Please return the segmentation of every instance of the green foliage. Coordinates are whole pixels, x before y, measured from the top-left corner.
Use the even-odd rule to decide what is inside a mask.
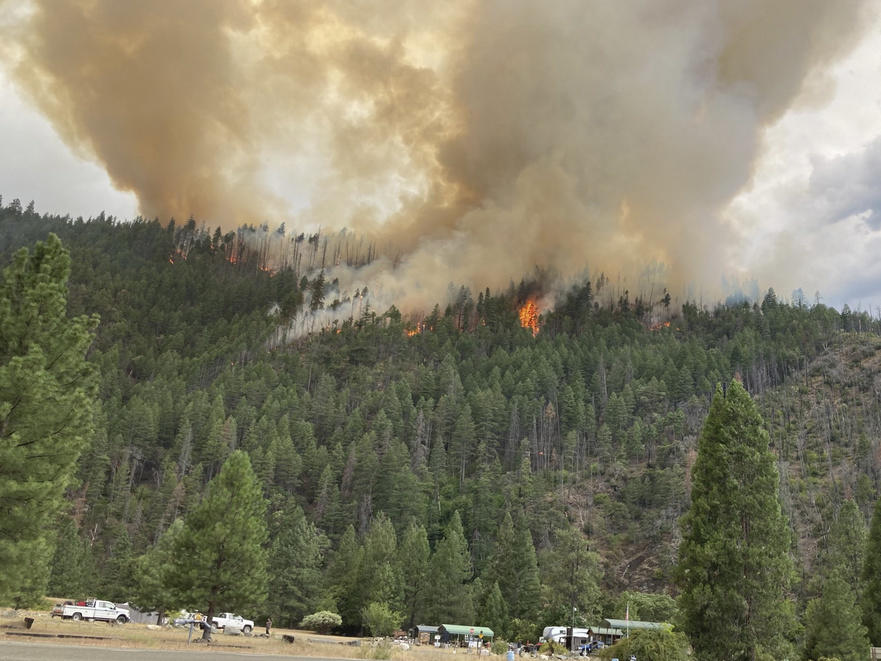
[[[821,596],[809,602],[805,613],[805,637],[804,658],[810,660],[826,656],[837,658],[841,661],[864,661],[869,655],[869,641],[867,637],[867,628],[861,623],[861,612],[856,602],[856,594],[852,588],[840,575],[834,575],[823,583]]]
[[[539,648],[539,653],[546,655],[568,655],[568,650],[565,645],[549,640],[541,644]]]
[[[87,542],[79,535],[74,521],[69,514],[63,513],[60,518],[54,556],[51,566],[51,571],[46,590],[48,594],[69,599],[78,595],[95,594],[95,578],[98,569],[94,566],[94,558],[90,552]]]
[[[538,640],[542,632],[542,628],[538,623],[517,618],[513,618],[510,623],[509,627],[511,640],[526,642],[527,641],[533,642]]]
[[[171,572],[176,571],[175,550],[184,527],[183,519],[177,519],[162,535],[155,545],[135,562],[134,573],[135,588],[132,599],[139,609],[146,611],[156,610],[161,614],[173,611],[182,605],[180,598],[172,587],[173,583]]]
[[[425,599],[430,557],[430,551],[426,531],[423,525],[413,523],[406,530],[399,548],[400,565],[403,584],[403,597],[408,627],[412,629],[417,620],[421,621],[425,608]]]
[[[861,601],[863,622],[867,626],[869,639],[873,645],[881,645],[881,498],[875,504],[869,530],[862,575],[864,587]]]
[[[320,611],[304,617],[300,624],[302,628],[325,634],[341,626],[342,622],[341,616],[335,613],[328,611]]]
[[[50,234],[45,242],[38,242],[31,253],[24,248],[16,253],[0,279],[0,504],[0,601],[22,605],[35,602],[45,592],[53,550],[55,517],[61,507],[63,490],[69,485],[77,458],[92,435],[95,389],[94,368],[84,360],[97,320],[93,317],[67,315],[69,256],[57,236]]]
[[[621,639],[613,645],[602,650],[598,654],[601,659],[608,660],[613,658],[628,659],[633,655],[637,660],[660,661],[685,661],[690,658],[688,640],[684,634],[670,629],[665,628],[652,630],[633,630],[630,635]]]
[[[698,456],[693,469],[692,505],[682,521],[683,538],[679,552],[678,580],[681,587],[680,605],[682,630],[688,635],[697,659],[751,659],[768,654],[781,658],[789,654],[795,625],[791,603],[786,596],[793,570],[789,552],[790,540],[789,529],[778,499],[778,474],[762,419],[749,395],[736,380],[726,390],[717,389],[698,444]]]
[[[267,586],[266,552],[263,546],[267,538],[265,519],[266,504],[246,453],[237,450],[227,459],[216,478],[209,483],[205,497],[185,518],[183,528],[176,536],[173,547],[174,569],[166,574],[169,588],[177,595],[180,602],[204,611],[209,621],[218,610],[240,611],[260,606],[266,598]]]
[[[477,621],[491,628],[497,636],[508,636],[509,625],[509,621],[507,604],[502,595],[497,582],[493,582],[489,589],[478,596]]]
[[[80,457],[64,489],[64,514],[45,518],[45,542],[27,566],[43,565],[57,537],[50,582],[54,591],[130,598],[133,562],[151,552],[173,522],[196,511],[225,459],[236,449],[248,453],[261,493],[269,503],[267,555],[271,570],[266,607],[280,625],[319,609],[340,612],[346,632],[358,632],[364,607],[376,600],[405,613],[409,625],[433,620],[437,607],[468,620],[485,609],[500,613],[502,604],[487,602],[497,580],[514,638],[536,640],[543,625],[568,623],[575,603],[580,625],[624,612],[626,591],[671,592],[680,516],[687,506],[692,453],[712,395],[712,385],[740,373],[767,422],[781,474],[781,503],[792,523],[806,581],[793,589],[806,599],[818,594],[831,566],[859,572],[859,527],[846,498],[851,491],[863,518],[871,513],[881,461],[873,443],[881,434],[873,387],[881,355],[880,322],[867,314],[785,301],[776,294],[709,307],[687,302],[678,311],[668,295],[655,302],[613,291],[605,277],[578,283],[543,315],[538,338],[519,327],[515,308],[532,292],[529,281],[496,292],[453,288],[449,303],[419,321],[372,309],[365,292],[345,292],[326,269],[322,247],[329,238],[327,260],[351,259],[354,241],[316,234],[309,237],[247,225],[226,233],[193,222],[163,226],[157,221],[44,217],[15,204],[0,208],[0,263],[16,268],[16,249],[57,234],[71,254],[65,321],[45,342],[59,342],[78,319],[102,318],[85,345],[97,401],[88,424],[71,427],[81,438],[63,447]],[[461,580],[451,581],[455,596],[445,605],[428,567],[433,553],[435,560],[464,559]],[[670,607],[631,596],[631,616],[661,620]],[[45,571],[22,573],[18,601],[41,592]],[[323,330],[309,305],[352,317]],[[443,537],[456,511],[462,530],[455,554]],[[0,330],[30,333],[16,312]],[[26,388],[40,387],[38,373],[21,373]],[[671,327],[651,327],[660,317]]]
[[[403,618],[402,614],[391,609],[386,603],[372,602],[366,606],[362,612],[362,621],[365,626],[372,636],[391,636],[398,629]]]
[[[509,645],[507,641],[496,636],[493,640],[490,649],[491,653],[497,655],[502,655],[507,653]]]
[[[542,558],[543,582],[543,620],[549,622],[567,622],[571,619],[572,607],[577,608],[580,617],[592,622],[602,619],[600,604],[601,595],[599,582],[602,572],[598,555],[590,549],[589,542],[577,528],[561,528],[555,531],[555,541],[552,547],[545,552]]]
[[[268,571],[271,579],[268,583],[268,596],[267,609],[272,613],[276,623],[281,626],[292,626],[317,607],[324,594],[323,573],[324,559],[329,543],[323,533],[307,519],[299,505],[291,509],[285,508],[273,513],[271,517],[271,538],[268,561]]]
[[[456,510],[445,530],[443,539],[438,544],[430,565],[430,585],[428,589],[429,619],[438,622],[470,622],[473,616],[473,605],[469,582],[471,575],[471,563],[467,544],[464,538],[460,516]]]

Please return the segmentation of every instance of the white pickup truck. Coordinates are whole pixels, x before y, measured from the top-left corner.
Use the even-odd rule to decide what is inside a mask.
[[[252,632],[254,626],[254,622],[234,613],[225,612],[214,615],[212,622],[214,627],[221,629],[229,628],[241,630],[243,633],[248,634]]]
[[[84,601],[62,605],[61,617],[65,619],[82,620],[97,620],[110,622],[125,623],[131,620],[130,611],[109,601],[91,599]]]

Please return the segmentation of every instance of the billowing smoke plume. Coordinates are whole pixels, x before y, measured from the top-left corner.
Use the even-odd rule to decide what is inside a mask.
[[[603,0],[478,0],[468,3],[230,0],[123,2],[116,0],[38,0],[7,33],[6,57],[15,61],[17,81],[71,145],[102,162],[116,185],[137,194],[144,215],[183,218],[191,214],[210,223],[285,222],[290,226],[350,227],[374,237],[386,256],[349,277],[366,282],[405,309],[442,299],[450,282],[501,288],[540,267],[565,276],[602,270],[636,288],[644,266],[662,264],[667,285],[699,280],[717,282],[731,235],[718,214],[749,180],[764,128],[794,103],[807,78],[855,43],[863,12],[860,1],[784,0],[607,2]]]

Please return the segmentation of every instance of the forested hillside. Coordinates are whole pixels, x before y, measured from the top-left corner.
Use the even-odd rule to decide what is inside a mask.
[[[632,619],[670,618],[673,600],[632,593],[673,594],[673,571],[697,439],[716,385],[738,377],[759,404],[778,460],[784,512],[794,526],[800,597],[812,596],[811,574],[843,502],[852,497],[867,524],[881,478],[881,342],[879,322],[864,313],[778,299],[771,290],[762,299],[703,307],[693,302],[652,301],[613,290],[604,278],[581,283],[560,296],[554,309],[542,311],[536,335],[517,315],[539,283],[525,281],[502,292],[460,290],[416,320],[340,298],[322,270],[321,239],[250,226],[227,234],[200,225],[40,216],[16,201],[0,209],[0,265],[8,264],[14,252],[56,233],[70,253],[69,315],[100,315],[88,359],[99,373],[96,431],[81,455],[58,534],[48,592],[63,597],[90,594],[121,601],[133,598],[136,559],[152,548],[175,520],[193,510],[229,455],[246,451],[267,499],[269,598],[264,610],[279,624],[294,623],[322,608],[340,613],[345,630],[358,631],[365,607],[378,602],[405,614],[405,623],[483,620],[507,635],[534,638],[537,627],[568,622],[576,606],[579,622],[624,616],[625,593],[630,593]],[[332,306],[350,309],[351,319],[301,336],[287,332],[296,315]]]

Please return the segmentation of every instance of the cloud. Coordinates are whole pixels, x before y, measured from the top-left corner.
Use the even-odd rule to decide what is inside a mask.
[[[833,157],[813,156],[812,161],[812,169],[807,196],[819,206],[820,220],[824,222],[835,222],[851,216],[859,216],[875,230],[881,229],[881,145],[881,136],[856,152]]]

